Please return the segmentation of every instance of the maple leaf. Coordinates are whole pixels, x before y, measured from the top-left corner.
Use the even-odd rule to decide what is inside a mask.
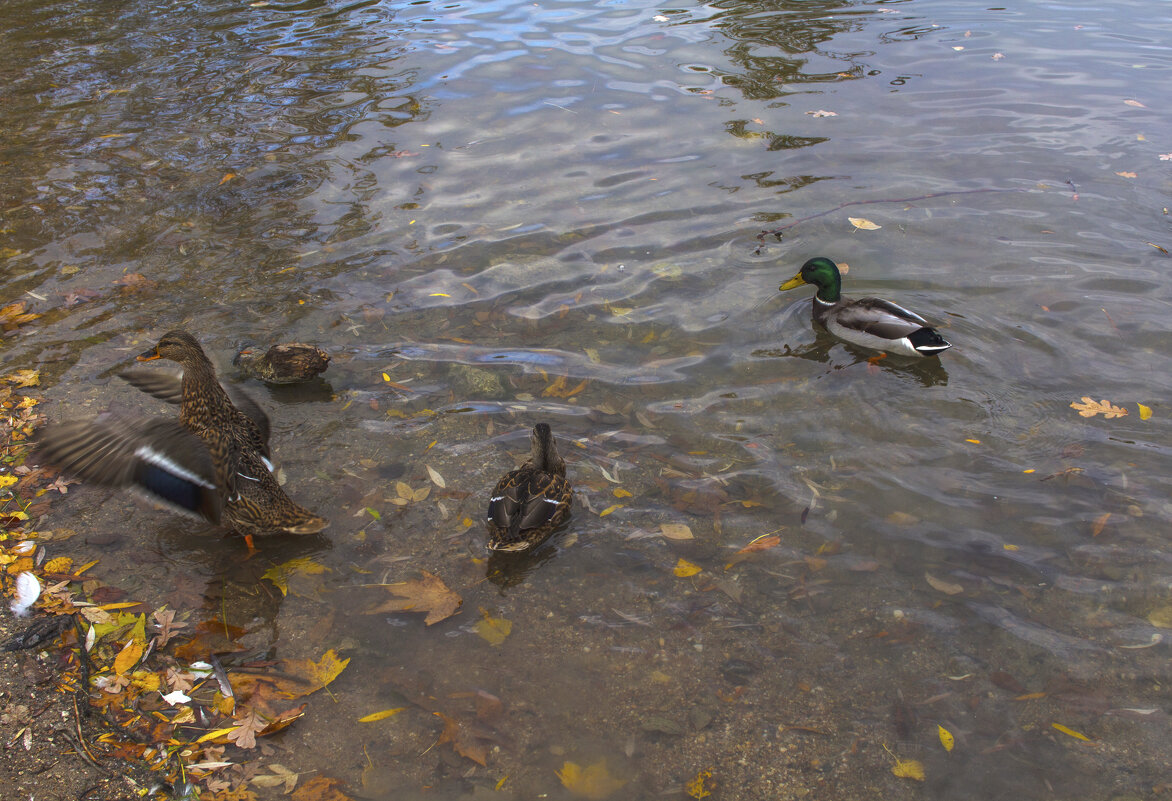
[[[344,786],[343,782],[335,778],[319,775],[307,780],[303,785],[291,794],[292,801],[352,801],[340,788]]]
[[[298,557],[275,566],[266,571],[261,578],[271,581],[281,592],[284,597],[288,594],[288,580],[295,575],[315,575],[324,573],[330,569],[307,557]]]
[[[157,647],[161,648],[165,646],[174,635],[177,630],[186,627],[186,623],[173,621],[177,612],[164,607],[155,611],[153,618],[155,625],[159,632],[157,636]]]
[[[308,688],[286,688],[279,693],[282,697],[295,698],[304,696],[323,688],[335,679],[350,662],[349,658],[342,660],[338,659],[337,654],[331,649],[324,654],[317,663],[309,659],[289,660],[283,663],[285,671],[306,684]]]
[[[256,734],[264,729],[266,725],[255,708],[248,708],[241,717],[235,719],[237,727],[227,734],[227,738],[241,748],[251,749],[256,747]]]
[[[475,624],[475,629],[478,635],[494,646],[499,646],[507,639],[512,629],[512,622],[503,618],[493,618],[487,610],[482,607],[480,610],[483,618]]]
[[[1078,410],[1079,415],[1085,417],[1092,417],[1101,413],[1108,419],[1125,416],[1129,413],[1126,408],[1115,406],[1105,399],[1097,403],[1088,396],[1083,396],[1081,402],[1071,402],[1070,407]]]
[[[447,587],[439,577],[426,571],[422,571],[423,578],[386,586],[390,592],[401,597],[389,600],[369,611],[369,613],[398,612],[405,611],[426,612],[425,624],[429,626],[449,617],[458,611],[462,603],[462,598]]]

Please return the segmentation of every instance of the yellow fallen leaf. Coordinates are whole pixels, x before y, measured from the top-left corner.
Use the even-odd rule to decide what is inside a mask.
[[[512,621],[502,618],[492,618],[486,609],[481,608],[482,619],[475,624],[476,633],[493,646],[499,646],[505,641],[511,632]]]
[[[689,540],[694,539],[690,527],[685,524],[667,523],[669,524],[661,524],[661,533],[665,538],[673,540]]]
[[[72,565],[72,557],[61,556],[63,557],[57,557],[46,562],[43,569],[45,573],[68,573]]]
[[[219,186],[231,180],[236,177],[236,174],[230,172],[229,173],[225,173],[219,182]]]
[[[1153,610],[1147,617],[1150,623],[1158,628],[1172,629],[1172,605],[1159,607]]]
[[[1097,402],[1087,396],[1083,396],[1080,402],[1071,402],[1070,407],[1078,410],[1079,415],[1085,417],[1092,417],[1101,413],[1108,419],[1125,416],[1129,413],[1123,408],[1115,406],[1105,399],[1101,401]]]
[[[336,652],[331,649],[326,652],[317,663],[308,659],[287,660],[284,664],[284,672],[305,682],[310,686],[280,691],[279,696],[291,698],[302,697],[325,687],[337,677],[350,662],[350,658],[338,659]]]
[[[919,781],[925,781],[925,774],[923,764],[916,760],[901,760],[897,758],[895,764],[892,768],[893,775],[900,778],[907,778]]]
[[[602,801],[624,786],[627,782],[613,777],[607,767],[605,758],[585,768],[573,762],[565,761],[561,770],[555,772],[562,783],[573,795],[595,801]]]
[[[632,493],[624,489],[620,488],[617,488],[613,490],[614,497],[619,498],[632,497]]]
[[[606,516],[621,508],[623,508],[624,504],[616,504],[608,507],[599,513],[599,516]]]
[[[126,644],[115,658],[113,666],[116,674],[123,675],[137,664],[143,653],[145,648],[145,643],[136,640],[132,640]]]
[[[951,752],[955,745],[955,739],[951,732],[946,729],[942,726],[938,724],[938,733],[939,739],[942,745],[947,752]]]
[[[396,707],[369,714],[358,719],[358,722],[365,723],[380,721],[398,714],[403,711],[407,707]]]
[[[708,770],[702,770],[691,780],[685,784],[685,790],[689,797],[699,800],[711,796],[714,788],[712,780],[712,772]]]
[[[681,578],[693,576],[701,572],[702,568],[698,565],[679,557],[677,564],[673,570],[674,575]]]
[[[1151,408],[1141,403],[1137,403],[1140,419],[1145,421],[1151,418],[1153,413]]]
[[[330,569],[307,557],[298,557],[275,566],[263,573],[262,578],[270,581],[280,590],[283,596],[288,595],[288,580],[295,575],[315,575],[323,573]]]
[[[39,371],[30,369],[21,369],[4,376],[5,380],[16,385],[16,388],[38,386],[40,382]]]
[[[1093,742],[1090,738],[1083,734],[1058,723],[1052,723],[1052,728],[1069,736],[1086,742]]]
[[[197,743],[201,743],[216,739],[236,731],[240,727],[236,726],[232,726],[207,732],[195,741]]]
[[[0,476],[0,489],[4,489],[17,483],[18,479],[16,476],[9,475]]]
[[[857,217],[849,217],[848,220],[856,229],[865,230],[875,230],[881,228],[881,226],[865,218]]]

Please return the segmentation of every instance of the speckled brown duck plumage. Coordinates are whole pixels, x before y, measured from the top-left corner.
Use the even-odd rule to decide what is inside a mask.
[[[252,377],[270,384],[289,384],[307,381],[326,371],[331,357],[321,349],[309,344],[294,342],[273,345],[265,352],[252,348],[241,350],[234,359],[234,363]]]
[[[180,407],[179,421],[105,419],[46,425],[38,439],[39,457],[64,471],[101,485],[134,487],[181,510],[191,512],[245,535],[251,545],[251,536],[277,533],[312,534],[323,530],[329,522],[289,500],[273,475],[269,447],[269,421],[259,406],[244,394],[236,391],[231,398],[217,379],[214,368],[193,336],[183,331],[168,331],[157,345],[138,357],[139,362],[168,358],[183,367],[182,379],[162,371],[129,371],[124,377],[140,389]]]
[[[572,489],[565,477],[565,463],[559,454],[549,424],[538,423],[531,433],[531,456],[523,465],[502,477],[493,490],[487,511],[488,549],[498,552],[521,552],[534,549],[569,518],[572,502]]]

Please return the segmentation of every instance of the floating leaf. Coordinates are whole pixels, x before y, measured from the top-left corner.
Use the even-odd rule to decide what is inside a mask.
[[[1081,403],[1077,402],[1071,402],[1070,407],[1078,410],[1079,415],[1085,417],[1092,417],[1100,413],[1109,419],[1128,415],[1128,410],[1115,406],[1106,400],[1096,402],[1087,396],[1084,396]]]
[[[715,785],[712,781],[712,772],[708,770],[702,770],[691,780],[685,784],[685,790],[689,797],[699,800],[711,796]]]
[[[369,714],[359,719],[358,722],[365,723],[375,722],[383,720],[398,714],[403,711],[407,707],[396,707]]]
[[[600,801],[607,798],[625,785],[626,781],[616,779],[611,775],[604,758],[585,768],[573,762],[565,761],[561,770],[555,772],[562,783],[573,795],[595,801]]]
[[[1127,99],[1122,102],[1130,106],[1141,108],[1147,108],[1144,104],[1139,101],[1132,99]]]
[[[426,625],[431,625],[449,617],[458,611],[462,603],[461,597],[447,587],[439,577],[426,571],[421,571],[424,578],[390,585],[386,589],[401,598],[388,600],[368,613],[399,612],[406,611],[427,613],[425,620]]]
[[[694,539],[690,527],[685,524],[667,523],[669,524],[661,524],[661,534],[666,538],[672,540],[689,540]]]
[[[324,573],[330,569],[307,557],[299,557],[287,561],[271,568],[262,574],[262,578],[271,581],[280,591],[284,597],[288,592],[288,580],[295,575],[315,575]]]
[[[350,658],[339,659],[335,651],[330,649],[316,662],[310,659],[286,660],[283,664],[285,672],[307,683],[312,689],[305,689],[287,690],[280,693],[283,697],[291,698],[302,697],[325,687],[337,677],[350,662]]]
[[[848,217],[849,222],[857,229],[862,230],[876,230],[883,227],[865,218],[857,217]]]
[[[1153,413],[1151,408],[1141,403],[1137,403],[1140,419],[1145,421],[1151,418]]]
[[[817,118],[838,116],[836,112],[821,109],[814,111],[806,111],[805,114]]]
[[[701,572],[702,568],[698,565],[679,557],[677,564],[673,570],[673,574],[678,577],[689,577],[697,574]]]
[[[492,618],[486,609],[481,608],[482,619],[475,624],[476,633],[493,646],[499,646],[505,641],[511,632],[512,621],[502,618]]]
[[[1058,723],[1052,723],[1052,728],[1069,736],[1086,742],[1093,742],[1090,738],[1083,734]]]
[[[955,745],[955,739],[951,732],[946,729],[942,726],[938,724],[938,733],[939,739],[942,745],[947,752],[951,752]]]

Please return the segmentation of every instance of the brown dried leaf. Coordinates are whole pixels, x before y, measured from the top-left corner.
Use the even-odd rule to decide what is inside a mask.
[[[388,590],[400,598],[389,600],[369,611],[370,614],[389,612],[426,612],[425,624],[430,626],[455,614],[462,604],[462,598],[447,587],[439,577],[426,571],[422,571],[423,578],[386,586]]]
[[[1071,402],[1070,407],[1078,410],[1079,415],[1085,417],[1092,417],[1100,413],[1109,419],[1128,415],[1128,410],[1121,407],[1115,406],[1105,399],[1097,402],[1088,396],[1083,396],[1081,402]]]
[[[481,741],[468,731],[466,726],[458,719],[439,712],[434,712],[444,723],[444,728],[436,744],[441,745],[450,742],[457,753],[481,765],[486,766],[488,748],[486,743]]]

